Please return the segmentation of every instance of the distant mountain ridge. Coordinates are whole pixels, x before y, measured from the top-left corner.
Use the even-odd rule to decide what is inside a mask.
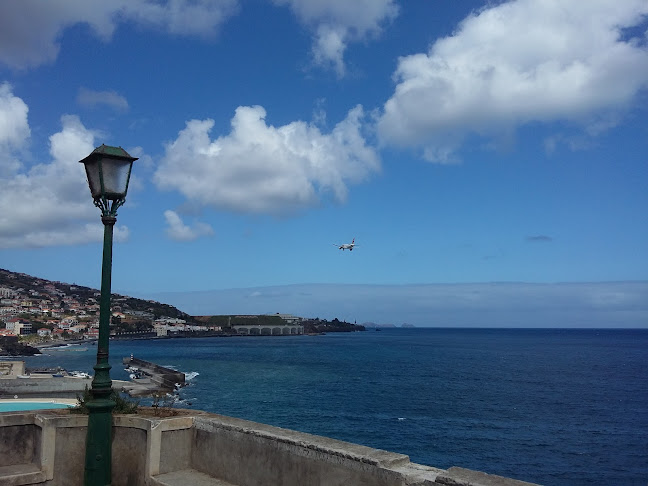
[[[364,322],[366,323],[361,324],[367,328],[415,328],[416,326],[412,324],[404,323],[399,326],[397,325],[388,323],[384,324],[380,324],[372,322]]]

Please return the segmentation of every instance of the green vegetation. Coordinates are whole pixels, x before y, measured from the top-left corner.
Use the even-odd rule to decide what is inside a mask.
[[[151,406],[154,411],[154,415],[158,417],[172,416],[177,415],[177,411],[173,409],[174,405],[178,401],[179,397],[173,393],[159,392],[153,394],[153,401]]]
[[[114,414],[133,414],[137,413],[139,405],[139,401],[132,400],[128,397],[122,395],[113,389],[111,393],[110,398],[115,402],[115,406],[112,412]],[[77,406],[71,410],[72,413],[85,414],[89,413],[87,406],[87,404],[91,399],[91,392],[86,384],[83,394],[77,394]]]
[[[134,320],[130,320],[122,319],[116,316],[111,318],[111,330],[117,333],[130,332],[149,332],[153,331],[153,325],[151,321],[147,320],[140,319]]]
[[[274,315],[253,315],[249,316],[233,315],[216,315],[197,317],[195,319],[204,324],[220,326],[224,329],[237,325],[283,325],[285,323],[281,317]],[[365,327],[340,320],[336,318],[330,321],[325,319],[315,318],[311,319],[305,319],[298,323],[303,326],[305,334],[313,334],[329,332],[345,332],[366,331]]]
[[[316,318],[314,319],[308,319],[301,322],[304,327],[304,332],[308,334],[332,332],[349,332],[364,331],[366,330],[364,326],[350,323],[345,321],[341,321],[336,318],[330,321],[323,319]]]

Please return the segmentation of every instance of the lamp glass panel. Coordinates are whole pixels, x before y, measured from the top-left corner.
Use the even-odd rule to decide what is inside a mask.
[[[95,159],[90,161],[84,162],[85,167],[88,181],[92,197],[96,198],[101,196],[101,188],[99,172],[100,168],[98,160]]]
[[[104,194],[107,199],[125,198],[132,161],[130,160],[102,158],[101,164],[103,173]]]

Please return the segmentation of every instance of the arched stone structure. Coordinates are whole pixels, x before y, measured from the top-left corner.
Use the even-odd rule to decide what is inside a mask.
[[[235,325],[233,326],[236,330],[238,334],[245,335],[265,336],[300,335],[304,334],[304,328],[300,325],[291,324],[271,325]]]

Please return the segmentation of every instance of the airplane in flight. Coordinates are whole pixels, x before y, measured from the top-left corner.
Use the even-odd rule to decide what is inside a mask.
[[[355,246],[355,238],[353,238],[352,242],[347,244],[336,245],[334,245],[339,247],[337,248],[343,250],[349,249],[347,250],[352,251]]]

